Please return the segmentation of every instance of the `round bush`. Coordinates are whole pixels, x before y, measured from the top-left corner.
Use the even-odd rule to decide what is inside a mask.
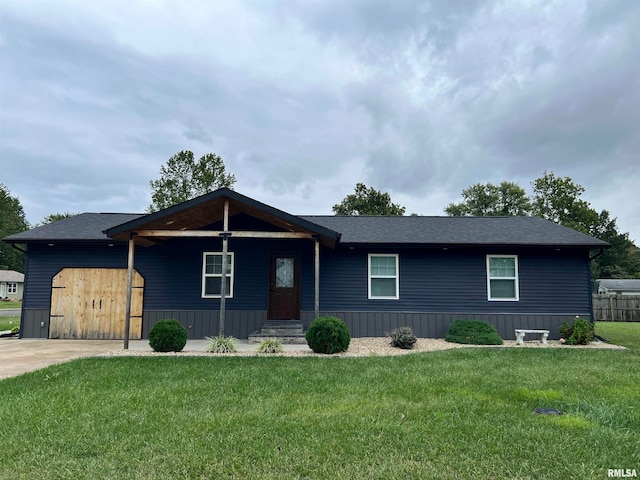
[[[154,325],[149,334],[149,342],[152,349],[156,352],[178,352],[182,350],[186,344],[187,340],[187,330],[177,321],[173,319],[166,319],[160,321]]]
[[[410,327],[401,327],[392,330],[389,334],[391,341],[391,345],[398,348],[405,349],[412,349],[414,345],[417,341],[417,337],[415,335],[413,331]]]
[[[340,318],[328,316],[329,317],[319,317],[311,323],[305,335],[309,347],[316,353],[330,354],[347,351],[350,341],[350,336],[349,331],[345,323]]]
[[[450,342],[464,344],[489,345],[499,345],[503,344],[503,340],[492,325],[481,321],[457,319],[452,322],[445,336],[445,341]]]

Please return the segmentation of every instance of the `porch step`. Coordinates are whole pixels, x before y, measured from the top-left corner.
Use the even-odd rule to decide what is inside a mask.
[[[305,344],[306,340],[304,335],[302,323],[291,321],[267,321],[261,328],[261,329],[250,334],[248,338],[249,343],[259,343],[265,339],[276,338],[285,344]]]

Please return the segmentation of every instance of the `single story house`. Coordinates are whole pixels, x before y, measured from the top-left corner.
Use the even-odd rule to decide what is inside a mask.
[[[22,299],[24,287],[24,274],[13,270],[0,270],[0,299],[7,299],[18,300]]]
[[[633,295],[640,296],[640,279],[598,279],[596,282],[598,286],[598,294],[623,295]]]
[[[327,216],[295,216],[225,188],[151,214],[85,213],[8,237],[3,240],[27,252],[21,335],[30,338],[124,338],[127,328],[131,338],[147,338],[151,327],[160,319],[175,318],[187,328],[190,339],[218,334],[222,322],[225,334],[244,339],[270,322],[295,321],[305,328],[318,315],[333,315],[344,319],[353,337],[382,336],[397,326],[411,326],[418,337],[443,337],[453,319],[466,318],[491,322],[504,338],[514,338],[514,328],[544,328],[557,338],[560,324],[577,316],[592,318],[590,259],[609,247],[607,243],[543,219],[530,217]]]

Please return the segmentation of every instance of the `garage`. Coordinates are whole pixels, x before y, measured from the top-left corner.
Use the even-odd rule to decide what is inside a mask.
[[[124,339],[127,287],[127,269],[89,268],[64,268],[53,277],[52,284],[49,339]],[[144,278],[134,269],[132,280],[130,339],[141,339],[142,322]]]

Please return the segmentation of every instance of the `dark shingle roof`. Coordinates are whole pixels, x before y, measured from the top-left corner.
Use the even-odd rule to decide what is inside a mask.
[[[569,246],[587,248],[608,248],[608,243],[537,217],[434,217],[412,216],[299,216],[303,220],[341,234],[340,244],[389,244],[449,246],[494,245]],[[7,237],[5,241],[12,243],[71,241],[109,241],[104,231],[143,217],[144,214],[85,213]]]
[[[6,237],[4,240],[10,243],[48,242],[63,241],[102,241],[110,239],[102,232],[107,228],[124,223],[143,216],[143,214],[101,213],[83,213],[48,224],[23,232]]]
[[[305,219],[341,233],[341,243],[440,245],[525,245],[548,246],[574,246],[594,248],[606,248],[610,244],[571,229],[537,217],[437,217],[415,216],[304,216]]]

